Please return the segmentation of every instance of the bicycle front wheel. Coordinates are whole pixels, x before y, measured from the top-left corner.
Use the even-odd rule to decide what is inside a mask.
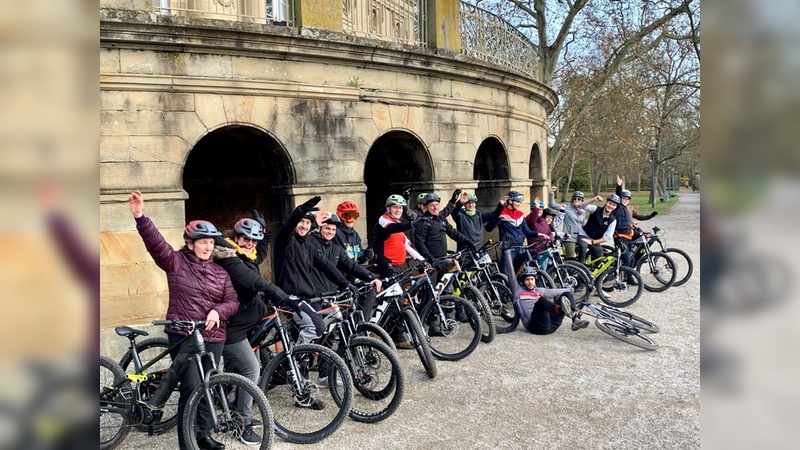
[[[432,379],[437,376],[438,372],[435,360],[432,354],[429,342],[422,328],[419,318],[413,308],[402,310],[402,320],[409,336],[409,342],[411,342],[415,349],[429,378]]]
[[[496,330],[493,322],[491,310],[489,309],[488,302],[478,289],[474,286],[470,285],[463,286],[462,293],[463,297],[473,303],[477,310],[482,320],[481,329],[482,330],[481,341],[485,343],[489,343],[493,341],[496,334]]]
[[[129,383],[118,385],[126,377],[123,369],[114,361],[104,356],[100,356],[99,375],[99,404],[100,408],[99,423],[99,449],[104,450],[115,448],[125,438],[129,431],[129,417],[128,413],[131,409],[132,398],[123,396],[122,390],[127,389],[127,393],[131,394]]]
[[[285,351],[275,356],[263,371],[259,387],[266,395],[274,415],[275,433],[283,439],[297,444],[310,444],[315,443],[334,433],[342,424],[350,410],[353,394],[353,386],[350,373],[344,361],[332,350],[316,344],[303,344],[294,346],[289,356]]]
[[[677,275],[675,263],[669,256],[661,252],[650,252],[649,256],[646,255],[640,259],[636,265],[636,271],[640,274],[645,289],[651,292],[663,292],[674,284]]]
[[[351,405],[350,417],[358,422],[373,423],[381,421],[391,416],[398,408],[403,398],[405,382],[399,358],[395,352],[385,344],[373,338],[360,336],[352,338],[344,351],[346,361],[351,372],[354,388],[359,395],[354,395]]]
[[[273,416],[263,392],[250,380],[238,374],[220,373],[210,377],[207,390],[202,383],[190,395],[183,417],[183,430],[185,443],[192,450],[199,450],[198,438],[209,436],[224,445],[226,449],[249,448],[269,449],[274,439]],[[237,400],[246,394],[252,398],[252,407],[238,407]],[[213,423],[212,417],[216,418],[217,423]]]
[[[601,331],[615,338],[635,346],[651,351],[658,349],[658,344],[650,338],[642,333],[636,328],[627,324],[623,325],[611,319],[596,319],[595,324]]]
[[[471,354],[477,346],[481,337],[481,319],[475,307],[468,301],[460,297],[445,295],[441,295],[438,302],[434,301],[428,302],[422,310],[420,316],[423,328],[430,338],[430,345],[432,354],[439,359],[451,361],[457,361]],[[462,324],[456,317],[456,313],[460,307],[468,320]]]
[[[673,286],[680,286],[686,283],[691,277],[693,273],[693,263],[691,258],[685,251],[675,248],[667,248],[663,251],[672,258],[676,266],[676,279]]]
[[[585,303],[588,299],[592,288],[592,284],[590,280],[583,271],[576,267],[568,264],[563,264],[559,266],[547,268],[557,288],[572,288],[576,304]]]
[[[653,333],[657,333],[660,331],[660,327],[654,323],[641,317],[635,315],[623,310],[611,306],[603,305],[599,305],[599,308],[603,311],[614,316],[619,319],[634,326],[642,331]]]
[[[387,332],[380,326],[374,323],[368,322],[362,322],[357,325],[356,332],[361,335],[375,338],[389,346],[395,353],[397,350],[394,342]]]
[[[481,292],[488,301],[490,310],[493,316],[493,322],[497,333],[502,334],[508,333],[515,330],[520,320],[515,308],[513,295],[509,288],[505,284],[493,281],[480,287]]]
[[[639,299],[644,289],[641,277],[634,269],[627,267],[621,267],[618,275],[616,271],[607,271],[598,276],[595,282],[598,294],[603,302],[609,305],[617,307],[625,307],[631,305]],[[629,276],[633,278],[634,283],[628,283]]]

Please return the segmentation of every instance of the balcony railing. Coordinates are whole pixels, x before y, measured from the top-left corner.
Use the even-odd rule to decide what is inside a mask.
[[[426,18],[427,0],[343,0],[343,27],[345,32],[352,35],[403,43],[409,45],[427,47]]]
[[[158,14],[175,16],[250,22],[292,26],[294,22],[293,5],[293,0],[153,0],[153,10]]]
[[[461,1],[461,52],[465,55],[501,66],[531,78],[538,79],[538,59],[537,48],[529,39],[510,24],[501,18],[489,12]]]

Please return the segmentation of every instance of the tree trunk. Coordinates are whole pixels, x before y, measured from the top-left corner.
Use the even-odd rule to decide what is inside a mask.
[[[570,158],[570,162],[568,171],[567,180],[562,191],[561,200],[562,203],[566,201],[568,190],[569,192],[571,184],[573,177],[574,172],[574,168],[576,161],[576,150],[572,150]]]

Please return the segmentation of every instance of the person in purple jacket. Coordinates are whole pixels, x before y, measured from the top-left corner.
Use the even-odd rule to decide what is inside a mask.
[[[202,332],[207,350],[213,354],[218,365],[226,338],[225,321],[238,312],[239,302],[227,272],[211,260],[215,236],[222,235],[210,222],[199,220],[191,221],[184,229],[185,246],[176,251],[167,242],[150,219],[143,215],[143,198],[141,192],[135,191],[129,198],[130,210],[136,221],[136,226],[147,250],[158,267],[166,272],[169,292],[169,300],[166,320],[207,320]],[[148,401],[142,405],[146,423],[151,422],[159,415],[154,413],[159,410],[179,381],[178,417],[182,417],[189,395],[202,382],[195,370],[187,370],[190,356],[195,349],[185,345],[171,352],[173,363],[165,375],[159,387]],[[198,444],[201,449],[222,450],[226,447],[209,436],[210,412],[202,407],[198,415]],[[177,332],[168,328],[166,332],[171,346],[187,336],[188,331]],[[180,449],[187,449],[183,434],[183,420],[178,420],[178,440]]]

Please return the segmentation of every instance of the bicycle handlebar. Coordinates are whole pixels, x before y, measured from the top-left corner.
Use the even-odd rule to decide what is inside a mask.
[[[174,329],[179,330],[185,328],[189,328],[191,331],[198,327],[202,327],[206,325],[206,320],[156,320],[151,323],[155,326],[163,325],[165,326],[169,326]]]

